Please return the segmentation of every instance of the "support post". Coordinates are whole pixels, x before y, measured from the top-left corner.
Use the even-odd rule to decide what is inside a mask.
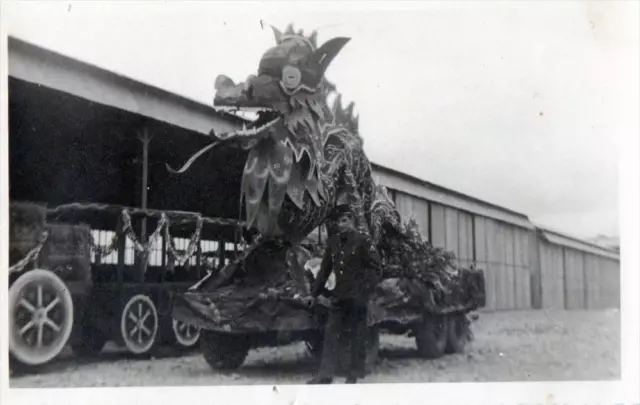
[[[146,127],[142,129],[142,134],[138,134],[138,138],[142,144],[142,166],[141,206],[143,210],[147,210],[148,196],[148,171],[149,149],[149,144],[152,138],[149,135],[148,130]],[[140,243],[146,244],[147,240],[147,217],[146,215],[142,217],[141,228]],[[141,267],[139,277],[141,282],[145,278]],[[149,265],[150,257],[147,260],[147,266]]]
[[[142,171],[141,205],[141,208],[146,210],[148,202],[148,171],[149,149],[149,144],[152,137],[149,136],[147,128],[144,128],[142,134],[138,136],[142,144],[143,150],[142,149],[143,154],[142,163],[143,164]],[[146,215],[142,220],[141,243],[146,243],[147,238],[147,234],[146,230],[147,220]]]

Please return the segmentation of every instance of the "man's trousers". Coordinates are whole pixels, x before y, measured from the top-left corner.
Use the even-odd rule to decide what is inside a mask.
[[[338,358],[340,350],[340,341],[341,336],[345,335],[350,339],[344,343],[351,341],[350,350],[349,363],[346,370],[349,377],[356,377],[363,378],[365,374],[367,323],[367,306],[350,300],[342,300],[337,302],[331,310],[325,328],[321,362],[318,377],[323,378],[333,378],[336,373]]]

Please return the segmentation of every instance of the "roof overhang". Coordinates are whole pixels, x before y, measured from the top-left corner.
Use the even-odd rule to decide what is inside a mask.
[[[13,37],[8,37],[8,75],[27,82],[44,86],[80,97],[93,102],[113,107],[144,116],[202,134],[208,135],[213,128],[217,132],[224,132],[234,130],[240,127],[244,120],[234,115],[216,111],[212,107],[141,82],[37,46]]]
[[[547,228],[537,227],[539,235],[547,242],[555,245],[569,248],[603,257],[604,257],[619,261],[621,257],[617,251],[584,241],[579,239]]]
[[[530,230],[534,230],[535,228],[526,215],[509,210],[442,187],[380,165],[372,163],[374,174],[378,183],[388,188],[392,188],[405,193],[447,206],[514,225],[523,228]]]

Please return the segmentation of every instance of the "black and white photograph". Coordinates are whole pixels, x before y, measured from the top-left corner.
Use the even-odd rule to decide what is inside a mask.
[[[0,187],[2,294],[2,386],[4,403],[176,403],[236,403],[317,403],[419,403],[438,397],[443,403],[640,404],[639,226],[640,222],[640,1],[572,1],[264,2],[252,1],[2,1],[2,121]]]

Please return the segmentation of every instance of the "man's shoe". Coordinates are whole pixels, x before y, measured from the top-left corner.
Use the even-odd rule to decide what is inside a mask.
[[[308,381],[307,384],[331,384],[333,381],[334,380],[330,377],[317,377]]]
[[[357,378],[355,377],[347,377],[345,383],[348,384],[356,384],[357,380]]]

